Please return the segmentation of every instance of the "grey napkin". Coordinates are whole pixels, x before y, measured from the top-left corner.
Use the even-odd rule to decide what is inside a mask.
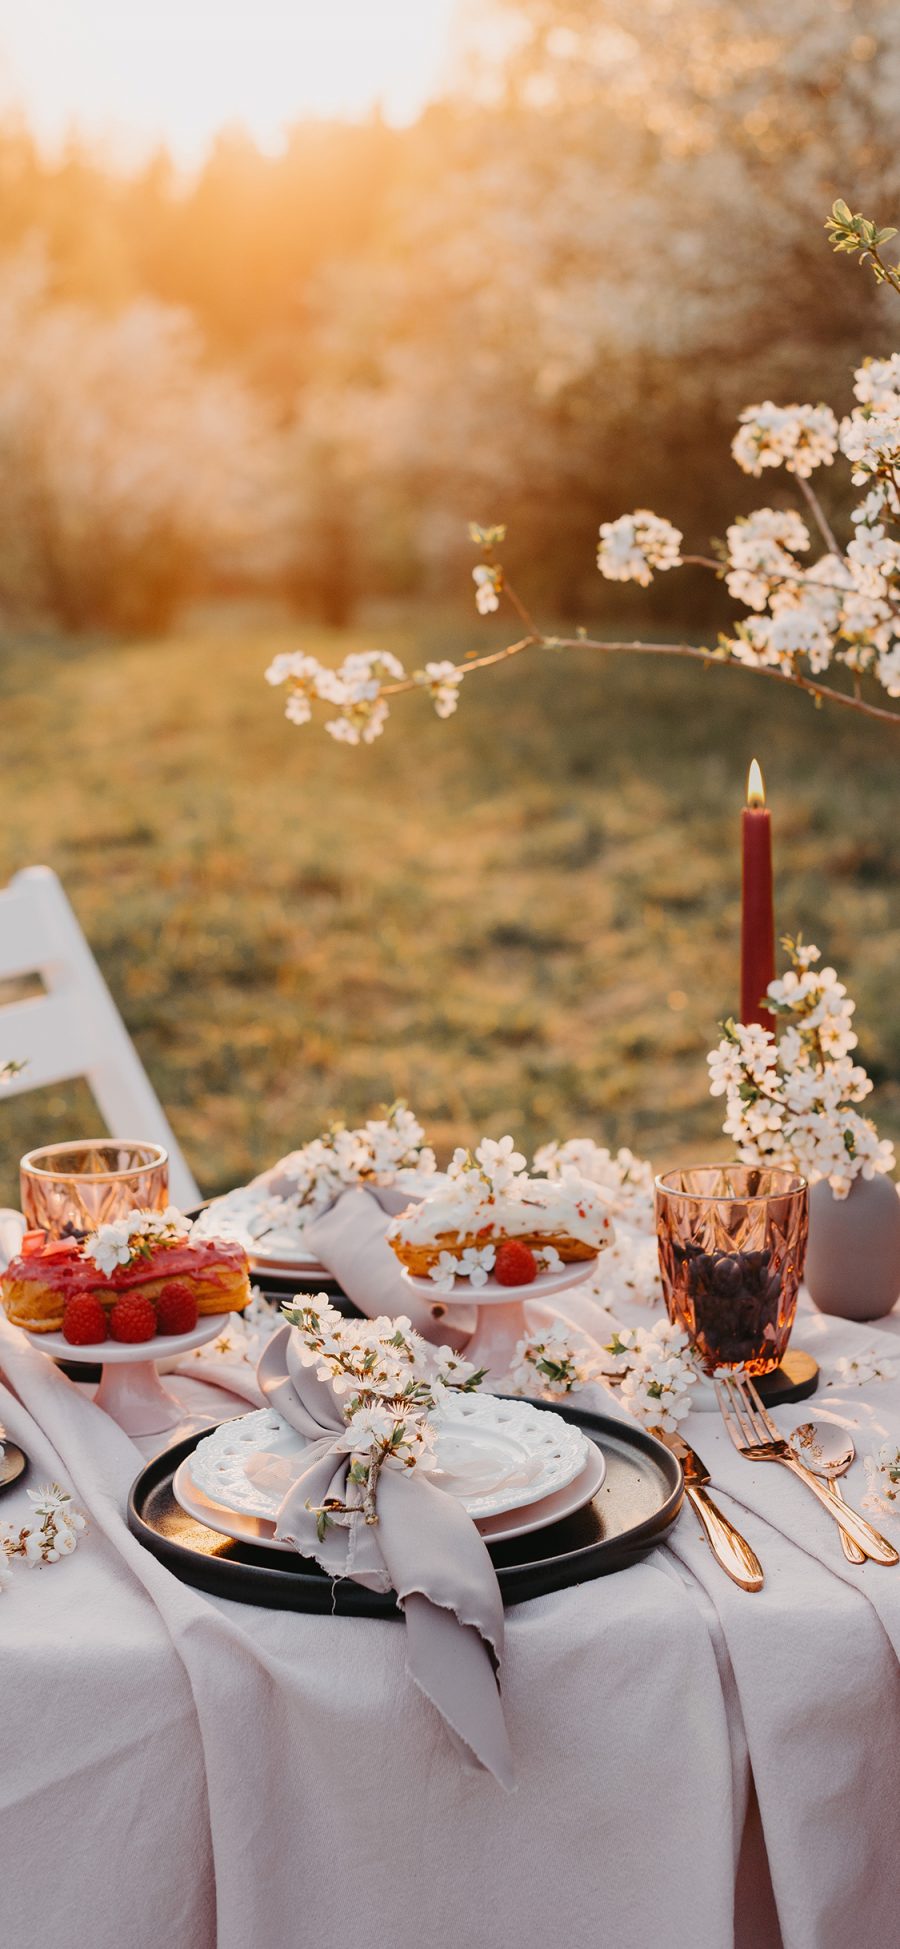
[[[334,1440],[346,1427],[331,1383],[318,1380],[314,1368],[302,1366],[296,1332],[287,1326],[266,1347],[256,1371],[260,1388],[270,1405],[310,1442],[303,1470],[285,1496],[278,1513],[276,1534],[319,1563],[331,1578],[348,1576],[374,1590],[394,1589],[405,1615],[408,1669],[415,1682],[443,1716],[454,1742],[508,1789],[513,1786],[513,1767],[496,1674],[503,1652],[504,1624],[502,1601],[494,1567],[481,1536],[460,1503],[416,1470],[381,1469],[376,1489],[377,1525],[366,1524],[361,1517],[349,1527],[331,1525],[320,1542],[312,1509],[322,1508],[329,1496],[346,1501],[349,1455],[337,1451]]]
[[[328,1210],[304,1229],[304,1241],[333,1275],[345,1293],[369,1318],[405,1315],[420,1334],[435,1344],[446,1343],[459,1352],[467,1343],[477,1324],[477,1308],[475,1304],[444,1309],[437,1291],[433,1303],[419,1295],[404,1281],[399,1262],[385,1238],[391,1216],[410,1202],[409,1195],[394,1188],[373,1186],[371,1190],[359,1188],[345,1191]]]

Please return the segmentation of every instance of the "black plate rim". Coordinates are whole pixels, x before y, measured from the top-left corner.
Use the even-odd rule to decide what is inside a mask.
[[[520,1602],[622,1569],[666,1538],[681,1509],[685,1484],[680,1463],[666,1446],[637,1424],[627,1423],[612,1415],[539,1400],[534,1405],[551,1408],[591,1435],[642,1453],[662,1475],[670,1490],[658,1510],[618,1537],[592,1542],[552,1557],[497,1566],[497,1576],[505,1604]],[[200,1430],[152,1458],[138,1474],[128,1495],[127,1522],[136,1538],[183,1580],[197,1587],[246,1603],[332,1614],[332,1584],[321,1572],[288,1571],[265,1564],[201,1555],[155,1529],[140,1512],[144,1498],[169,1476],[208,1430]],[[393,1593],[375,1593],[349,1583],[342,1584],[342,1611],[394,1619],[402,1615]],[[310,1598],[309,1604],[286,1602],[294,1594]]]

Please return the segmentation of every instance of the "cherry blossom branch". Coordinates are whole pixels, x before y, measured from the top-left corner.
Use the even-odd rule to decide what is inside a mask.
[[[684,658],[721,667],[729,663],[750,673],[766,677],[804,692],[818,704],[832,702],[869,717],[892,723],[900,723],[900,711],[883,708],[864,699],[816,682],[799,672],[786,672],[772,665],[748,664],[727,657],[720,651],[682,643],[650,643],[639,641],[603,641],[584,635],[568,637],[546,635],[535,628],[532,633],[496,651],[469,658],[455,666],[461,676],[504,662],[534,648],[555,650],[586,649],[603,654],[633,654]],[[414,677],[382,684],[380,694],[385,697],[399,695],[419,688]]]
[[[799,474],[795,477],[821,534],[830,553],[843,560],[843,553],[836,539],[817,496],[805,477]]]

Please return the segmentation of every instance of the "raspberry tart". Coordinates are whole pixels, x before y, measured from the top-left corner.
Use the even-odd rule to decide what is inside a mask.
[[[457,1149],[444,1187],[396,1216],[386,1234],[399,1261],[413,1277],[430,1277],[438,1286],[465,1277],[476,1290],[494,1273],[502,1284],[531,1283],[537,1274],[567,1263],[591,1260],[614,1240],[613,1224],[601,1189],[571,1171],[554,1180],[527,1177],[524,1159],[507,1136],[498,1142],[486,1138],[474,1153]],[[516,1253],[503,1249],[515,1242]]]
[[[240,1309],[250,1301],[247,1253],[235,1241],[192,1238],[190,1222],[172,1206],[165,1211],[135,1211],[82,1239],[51,1240],[41,1232],[26,1233],[19,1251],[2,1276],[2,1300],[10,1322],[36,1334],[65,1330],[68,1317],[73,1344],[94,1344],[102,1338],[97,1304],[103,1309],[107,1334],[123,1339],[146,1339],[152,1313],[155,1332],[189,1331],[198,1318]],[[117,1306],[129,1302],[117,1315]]]

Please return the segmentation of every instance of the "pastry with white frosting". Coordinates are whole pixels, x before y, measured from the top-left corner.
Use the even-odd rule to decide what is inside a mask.
[[[416,1277],[433,1277],[439,1264],[449,1270],[448,1260],[456,1261],[456,1277],[490,1273],[496,1251],[505,1241],[514,1240],[528,1247],[546,1263],[589,1261],[613,1241],[614,1232],[607,1201],[600,1188],[570,1170],[557,1179],[527,1177],[524,1157],[513,1150],[511,1137],[497,1143],[485,1139],[474,1154],[457,1150],[445,1184],[421,1201],[408,1207],[392,1220],[386,1236],[401,1264]]]

